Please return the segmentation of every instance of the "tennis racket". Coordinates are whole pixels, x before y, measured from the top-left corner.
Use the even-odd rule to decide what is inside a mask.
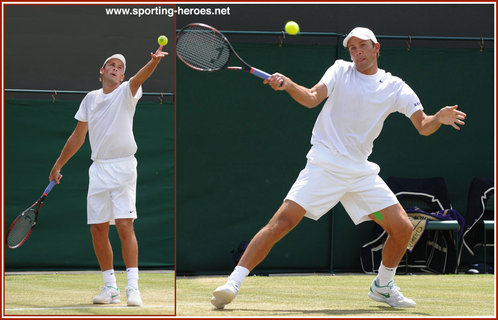
[[[195,70],[202,71],[235,70],[239,70],[246,71],[260,78],[267,79],[272,75],[251,66],[242,59],[235,51],[225,36],[215,28],[205,24],[199,23],[193,23],[182,28],[178,33],[176,41],[176,52],[179,59],[189,67]],[[242,66],[229,65],[232,55],[238,60]]]
[[[21,213],[11,224],[6,237],[7,241],[6,241],[9,248],[14,249],[19,247],[28,239],[37,223],[38,215],[43,202],[52,189],[56,183],[55,179],[51,181],[37,201],[30,207]]]

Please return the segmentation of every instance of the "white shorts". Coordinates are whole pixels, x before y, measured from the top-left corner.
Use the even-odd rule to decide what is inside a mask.
[[[137,159],[132,155],[128,157],[108,160],[97,160],[93,162],[89,169],[89,184],[87,200],[87,224],[96,224],[108,222],[115,224],[114,219],[137,218],[136,205]]]
[[[340,201],[355,224],[370,220],[369,215],[399,202],[394,194],[378,174],[380,170],[379,166],[371,162],[355,162],[341,155],[337,152],[320,145],[314,145],[307,155],[308,160],[306,166],[300,173],[296,181],[285,198],[294,201],[306,210],[306,217],[317,220],[331,209]]]

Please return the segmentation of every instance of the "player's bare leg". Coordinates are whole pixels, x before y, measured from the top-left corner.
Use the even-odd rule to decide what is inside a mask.
[[[274,245],[297,225],[302,219],[306,213],[305,209],[293,201],[285,200],[284,202],[271,219],[252,239],[240,260],[238,264],[239,265],[251,270],[264,260]]]
[[[368,215],[388,233],[388,237],[384,245],[382,253],[382,262],[380,267],[378,276],[374,279],[370,288],[369,297],[377,301],[386,303],[393,307],[415,307],[416,303],[412,300],[404,297],[395,284],[393,279],[398,265],[406,251],[407,246],[412,234],[413,227],[406,213],[400,204],[395,204],[380,211],[380,215]]]
[[[127,268],[138,267],[138,245],[133,226],[133,219],[116,219],[115,221],[117,230],[120,238],[123,258],[125,264]]]
[[[227,304],[231,302],[235,297],[245,276],[267,256],[273,246],[299,223],[305,215],[305,210],[294,201],[286,200],[267,224],[252,239],[234,271],[230,276],[226,284],[221,286],[214,290],[211,302],[216,308],[221,309]]]
[[[109,222],[98,224],[92,224],[90,227],[94,250],[98,260],[104,279],[105,285],[101,293],[93,298],[93,303],[99,304],[120,303],[120,298],[119,289],[117,288],[115,274],[114,276],[113,261],[113,251],[108,237],[109,229]]]
[[[105,223],[97,224],[92,224],[90,227],[92,238],[94,250],[100,266],[102,272],[103,271],[113,269],[113,253],[111,245],[109,239],[108,235],[109,231],[109,222]]]
[[[133,219],[116,219],[116,226],[120,238],[122,251],[123,259],[127,268],[127,274],[128,284],[126,292],[127,292],[127,304],[130,306],[141,306],[142,302],[139,290],[138,289],[138,245],[133,225]]]
[[[384,229],[388,233],[388,237],[385,243],[382,253],[382,258],[383,264],[387,267],[397,267],[405,253],[407,246],[412,234],[413,227],[405,211],[400,204],[396,204],[379,211],[383,220],[379,220],[374,214],[369,216]]]

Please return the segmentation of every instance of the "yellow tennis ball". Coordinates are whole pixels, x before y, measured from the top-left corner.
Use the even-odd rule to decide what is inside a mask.
[[[166,36],[162,35],[158,37],[158,44],[162,46],[166,45],[168,42],[168,38]]]
[[[299,26],[296,22],[292,21],[288,21],[285,26],[285,30],[288,34],[293,35],[297,34],[299,31]]]

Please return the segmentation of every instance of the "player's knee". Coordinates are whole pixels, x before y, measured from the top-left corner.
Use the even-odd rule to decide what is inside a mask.
[[[382,225],[384,229],[392,239],[398,242],[408,242],[412,235],[413,227],[409,219],[401,216],[399,219],[390,220],[390,223]]]
[[[275,242],[282,238],[284,236],[290,231],[300,222],[304,215],[304,209],[292,202],[287,201],[283,203],[283,204],[269,222],[262,230],[263,233],[270,236],[273,240]]]
[[[125,221],[120,221],[116,220],[116,228],[121,239],[127,239],[134,236],[134,233],[133,224]]]
[[[269,230],[273,233],[277,235],[284,235],[294,228],[296,225],[298,223],[289,217],[284,215],[282,215],[277,218],[272,220],[268,225]]]
[[[397,224],[395,228],[393,228],[393,236],[398,239],[402,242],[408,242],[410,239],[412,234],[413,228],[413,227],[411,223],[408,219],[406,221],[404,220]]]
[[[104,224],[92,224],[90,227],[90,231],[92,235],[93,238],[96,238],[107,237],[108,231],[108,226]]]

